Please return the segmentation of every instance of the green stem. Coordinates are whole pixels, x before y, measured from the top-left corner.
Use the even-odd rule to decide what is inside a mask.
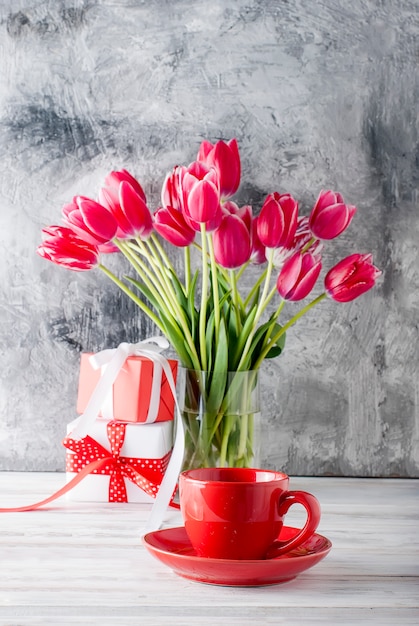
[[[121,240],[115,240],[115,243],[153,294],[160,307],[164,310],[168,310],[167,304],[167,300],[164,300],[161,296],[161,290],[157,287],[156,289],[156,279],[162,287],[164,284],[160,278],[158,269],[153,265],[154,271],[147,266],[138,256],[134,248]],[[172,312],[173,314],[173,305],[171,307]],[[171,305],[173,304],[169,301]]]
[[[202,370],[206,372],[207,366],[206,337],[206,312],[207,306],[208,284],[208,254],[207,249],[206,228],[205,223],[201,223],[201,234],[202,256],[202,280],[201,303],[199,325],[199,331],[200,351]]]
[[[265,277],[265,282],[261,298],[260,299],[257,313],[256,314],[256,322],[257,322],[264,309],[264,301],[267,295],[269,290],[271,277],[273,267],[274,249],[267,249],[266,253],[268,257],[268,264]]]
[[[184,247],[184,267],[185,281],[185,285],[186,293],[188,294],[189,292],[191,280],[191,271],[190,252],[190,248],[191,247],[188,246]]]
[[[262,274],[260,276],[249,292],[244,302],[244,307],[247,308],[252,298],[256,292],[257,290],[265,279],[267,270],[267,267]]]
[[[176,292],[173,287],[170,277],[166,271],[164,258],[162,264],[162,258],[158,255],[151,242],[147,241],[148,247],[153,257],[150,257],[146,250],[146,255],[152,264],[155,271],[155,275],[161,286],[163,295],[169,299],[176,316],[182,313],[180,309]]]
[[[312,237],[302,249],[301,252],[301,254],[303,254],[309,250],[311,246],[315,243],[316,239],[317,238]]]
[[[248,261],[240,267],[237,271],[237,280],[239,280],[246,269],[250,263],[250,261]]]
[[[258,307],[256,312],[252,330],[249,334],[245,345],[243,351],[237,370],[245,369],[245,365],[246,361],[259,320],[267,305],[274,293],[274,288],[268,294],[273,266],[274,249],[267,249],[268,265],[266,271],[264,288],[260,298]]]
[[[283,308],[285,303],[285,299],[282,299],[280,303],[272,317],[272,321],[268,329],[265,334],[264,341],[261,349],[263,350],[267,346],[270,341],[271,334],[274,328],[278,321],[278,319]]]
[[[105,266],[101,264],[97,265],[102,272],[109,278],[127,295],[132,299],[135,303],[155,324],[159,328],[164,335],[165,333],[165,329],[158,317],[147,307],[143,301],[139,298],[114,274]]]
[[[145,254],[152,264],[153,272],[139,259],[132,246],[125,249],[121,241],[116,240],[117,244],[150,289],[159,304],[160,309],[166,312],[168,317],[174,317],[180,325],[183,331],[185,340],[189,348],[189,352],[193,361],[195,368],[200,369],[199,359],[193,339],[184,312],[179,304],[174,288],[162,266],[161,261],[154,250],[150,249],[153,255],[153,260],[147,253],[142,240],[137,240],[138,249]],[[145,280],[144,272],[147,272],[152,280]],[[160,291],[156,286],[156,281],[162,288]],[[165,297],[161,297],[163,292]]]
[[[176,273],[159,241],[155,237],[153,240],[156,245],[154,247],[152,241],[147,240],[148,247],[154,259],[154,264],[161,284],[173,308],[174,314],[184,333],[185,339],[189,347],[191,356],[194,362],[194,366],[200,368],[199,363],[199,359],[185,312],[180,305],[178,299],[176,292],[170,279],[170,273],[165,272],[165,266],[174,274]],[[144,243],[140,241],[139,243]]]
[[[149,239],[147,241],[151,249],[152,247],[152,242],[154,243],[155,247],[158,251],[160,258],[164,260],[166,266],[174,272],[175,271],[173,265],[170,260],[166,252],[156,235],[153,233]]]
[[[306,313],[312,308],[319,303],[326,297],[326,293],[322,293],[312,301],[305,306],[286,323],[271,339],[268,345],[263,349],[256,362],[253,368],[257,369],[261,364],[268,353],[272,345],[274,345],[287,330],[293,325]]]
[[[230,434],[232,429],[232,422],[233,416],[229,415],[226,415],[225,418],[224,428],[221,447],[220,452],[220,467],[224,467],[226,464],[228,450],[228,446]]]
[[[230,282],[232,289],[232,293],[236,319],[237,329],[240,334],[242,328],[240,312],[239,307],[239,302],[237,285],[236,274],[232,268],[230,271]]]
[[[247,445],[248,427],[248,421],[249,415],[245,414],[240,416],[239,415],[240,425],[240,436],[238,450],[238,457],[240,458],[244,457],[246,450]]]
[[[219,302],[218,279],[217,264],[215,259],[212,236],[208,233],[208,245],[210,258],[211,272],[211,278],[213,295],[214,313],[215,339],[215,346],[218,347],[219,334],[220,322],[220,307]]]

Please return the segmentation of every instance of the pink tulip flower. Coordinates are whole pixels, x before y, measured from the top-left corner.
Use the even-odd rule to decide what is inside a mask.
[[[183,175],[186,171],[186,168],[182,166],[175,166],[172,171],[168,173],[163,184],[161,193],[162,207],[164,208],[171,207],[182,211],[182,197],[181,180]]]
[[[332,191],[321,191],[314,207],[311,212],[309,219],[309,226],[314,236],[320,239],[329,240],[339,236],[349,225],[357,210],[355,206],[345,204],[341,195]]]
[[[64,224],[69,227],[85,241],[94,245],[105,244],[111,241],[115,235],[117,230],[117,223],[114,217],[105,207],[93,200],[82,196],[76,196],[71,204],[64,206],[62,211]]]
[[[252,208],[250,205],[246,205],[239,207],[235,202],[229,201],[223,202],[222,209],[224,214],[231,214],[236,215],[242,219],[247,227],[249,232],[251,232],[252,228],[253,215],[252,214]]]
[[[203,163],[209,168],[213,167],[217,170],[219,178],[220,193],[222,198],[227,198],[232,196],[237,190],[239,186],[241,174],[241,166],[237,140],[233,139],[227,143],[223,141],[219,141],[213,144],[208,141],[203,141],[198,151],[197,160]]]
[[[36,251],[38,255],[56,264],[75,271],[87,271],[97,266],[99,252],[98,247],[80,238],[69,228],[57,226],[51,226],[42,230],[46,237],[41,245],[39,245]]]
[[[266,248],[289,247],[292,243],[296,232],[298,213],[298,204],[290,194],[280,194],[277,192],[268,195],[262,207],[257,224],[257,230],[260,241]]]
[[[372,255],[355,253],[342,260],[329,270],[325,278],[325,285],[326,293],[334,300],[338,302],[348,302],[355,299],[370,289],[375,285],[376,280],[382,273],[372,262]]]
[[[172,244],[178,247],[185,247],[189,245],[194,241],[195,235],[195,231],[186,221],[182,213],[175,208],[168,206],[168,207],[158,209],[154,216],[154,228],[161,236]]]
[[[296,253],[285,262],[279,274],[277,281],[277,290],[283,299],[293,301],[298,301],[304,299],[312,290],[317,280],[321,270],[322,264],[320,255],[314,255],[309,252],[304,253]]]
[[[232,214],[225,214],[222,219],[220,226],[213,232],[213,237],[214,253],[216,261],[224,268],[233,269],[241,266],[249,260],[251,252],[251,239],[249,231],[245,223],[239,216]]]
[[[110,211],[116,220],[118,228],[116,234],[117,238],[137,237],[148,238],[153,230],[153,221],[152,216],[147,206],[143,196],[139,195],[130,182],[121,181],[118,188],[114,187],[107,187],[100,189],[99,194],[100,203]]]
[[[308,224],[308,217],[304,216],[305,217],[299,217],[297,223],[297,227],[294,239],[289,248],[280,247],[275,249],[273,258],[274,266],[280,269],[288,258],[292,256],[297,252],[301,252],[309,243],[309,247],[306,251],[310,250],[311,254],[315,255],[320,254],[323,248],[323,244],[318,239],[314,239]]]
[[[119,171],[113,171],[105,177],[105,187],[109,187],[118,189],[121,182],[129,182],[136,192],[142,199],[145,204],[146,200],[146,196],[140,184],[135,177],[130,174],[127,170],[124,169]]]
[[[207,230],[212,230],[219,226],[222,215],[220,203],[220,196],[217,172],[213,169],[209,169],[201,163],[195,162],[182,171],[180,177],[180,185],[182,192],[182,209],[185,217],[189,220],[192,227],[196,230],[200,230],[200,224],[205,222]]]

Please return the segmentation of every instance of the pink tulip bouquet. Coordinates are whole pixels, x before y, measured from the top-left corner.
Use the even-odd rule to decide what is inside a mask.
[[[154,213],[149,209],[143,187],[127,170],[111,172],[106,178],[96,200],[78,195],[62,211],[62,224],[43,229],[44,241],[36,250],[41,256],[63,267],[77,271],[99,269],[130,297],[170,341],[187,375],[185,411],[186,449],[185,466],[250,465],[253,459],[253,409],[246,408],[256,384],[258,370],[265,359],[279,355],[284,347],[285,333],[297,320],[327,297],[338,302],[349,302],[373,287],[380,272],[373,264],[371,254],[350,254],[325,273],[323,291],[305,304],[284,323],[279,323],[285,301],[303,301],[309,296],[319,278],[322,268],[322,249],[326,242],[339,236],[350,224],[356,212],[356,207],[345,203],[341,194],[322,190],[308,216],[300,216],[298,203],[290,194],[275,192],[267,196],[257,216],[249,205],[239,206],[231,199],[240,185],[241,166],[237,140],[227,142],[202,142],[195,161],[187,166],[176,166],[167,176],[162,186],[161,205]],[[126,258],[133,274],[119,278],[105,265],[106,255],[120,253]],[[184,250],[184,271],[177,275],[166,243]],[[261,267],[258,277],[251,285],[242,278],[247,268],[255,264]]]

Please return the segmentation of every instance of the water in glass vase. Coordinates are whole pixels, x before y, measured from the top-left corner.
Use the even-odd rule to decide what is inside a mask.
[[[183,421],[185,436],[185,449],[183,470],[201,467],[259,467],[260,428],[261,424],[260,405],[259,370],[237,372],[224,372],[218,373],[193,370],[180,367],[178,374],[178,399]]]

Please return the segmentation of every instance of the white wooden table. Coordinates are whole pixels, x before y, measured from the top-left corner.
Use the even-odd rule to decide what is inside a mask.
[[[9,626],[28,625],[34,626],[99,625],[211,626],[234,625],[241,626],[331,624],[419,625],[419,480],[322,478],[292,478],[290,486],[314,492],[322,504],[322,520],[318,531],[333,542],[332,550],[326,559],[294,580],[280,585],[250,588],[219,587],[201,584],[181,578],[152,557],[141,544],[140,538],[150,509],[150,505],[132,504],[96,504],[71,502],[63,498],[46,509],[25,513],[0,514],[0,624]],[[47,496],[64,484],[64,475],[49,473],[5,473],[0,473],[0,506],[16,506],[30,503]],[[181,525],[179,512],[168,512],[164,525],[168,527]],[[299,510],[287,518],[287,525],[298,525],[300,514]]]

